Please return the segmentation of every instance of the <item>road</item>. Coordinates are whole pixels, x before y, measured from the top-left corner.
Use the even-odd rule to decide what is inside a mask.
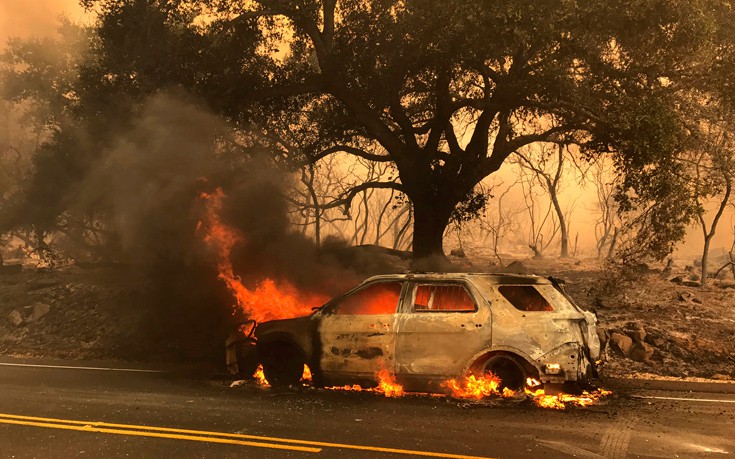
[[[735,395],[647,391],[616,393],[597,406],[559,411],[539,409],[528,401],[501,400],[485,403],[468,403],[428,396],[411,396],[392,400],[373,394],[308,389],[280,392],[251,385],[231,389],[225,381],[171,372],[148,372],[101,369],[121,366],[107,363],[78,363],[5,359],[0,360],[0,458],[148,458],[338,458],[483,457],[507,459],[516,458],[647,458],[732,457],[735,453]]]

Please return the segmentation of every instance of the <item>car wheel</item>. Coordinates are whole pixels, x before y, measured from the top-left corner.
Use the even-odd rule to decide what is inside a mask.
[[[490,372],[500,378],[501,382],[501,389],[506,388],[517,391],[524,389],[526,382],[526,373],[524,370],[513,357],[503,354],[491,357],[485,364],[483,369],[485,373]]]
[[[298,384],[302,376],[305,362],[299,351],[292,346],[284,344],[275,344],[262,349],[260,353],[265,378],[273,387],[283,387]]]

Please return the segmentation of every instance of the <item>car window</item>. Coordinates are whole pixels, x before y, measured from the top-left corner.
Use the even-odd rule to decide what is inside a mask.
[[[526,285],[508,285],[506,286],[500,286],[498,289],[503,296],[517,309],[523,311],[553,311],[551,304],[539,293],[534,286]]]
[[[455,284],[420,284],[416,286],[413,310],[415,312],[473,312],[477,309],[475,303],[470,294],[463,285]]]
[[[363,315],[394,314],[397,308],[402,286],[401,282],[379,282],[368,286],[342,299],[337,305],[336,310],[336,315]]]

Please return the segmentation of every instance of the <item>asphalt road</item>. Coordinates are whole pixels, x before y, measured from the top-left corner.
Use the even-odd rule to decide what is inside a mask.
[[[0,458],[151,458],[359,458],[460,457],[521,458],[647,458],[732,457],[735,453],[735,395],[648,391],[617,393],[598,406],[561,411],[543,410],[526,401],[501,400],[484,403],[467,403],[422,395],[390,400],[377,395],[308,389],[301,391],[278,392],[253,386],[231,388],[222,380],[188,376],[183,374],[57,367],[85,365],[81,363],[16,360],[4,358],[0,360]],[[95,367],[117,367],[121,364],[89,363]]]

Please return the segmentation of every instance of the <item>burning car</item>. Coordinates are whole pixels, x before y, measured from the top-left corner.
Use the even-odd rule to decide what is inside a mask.
[[[443,392],[446,380],[491,372],[500,379],[503,387],[515,390],[523,388],[528,378],[533,378],[548,387],[565,383],[586,383],[596,374],[595,365],[600,353],[595,316],[577,306],[555,279],[532,276],[460,273],[456,274],[417,273],[371,277],[346,293],[317,308],[309,316],[259,323],[254,331],[258,359],[269,382],[273,385],[287,385],[299,383],[305,364],[311,369],[314,385],[335,386],[350,384],[375,385],[380,372],[389,371],[407,391]]]

